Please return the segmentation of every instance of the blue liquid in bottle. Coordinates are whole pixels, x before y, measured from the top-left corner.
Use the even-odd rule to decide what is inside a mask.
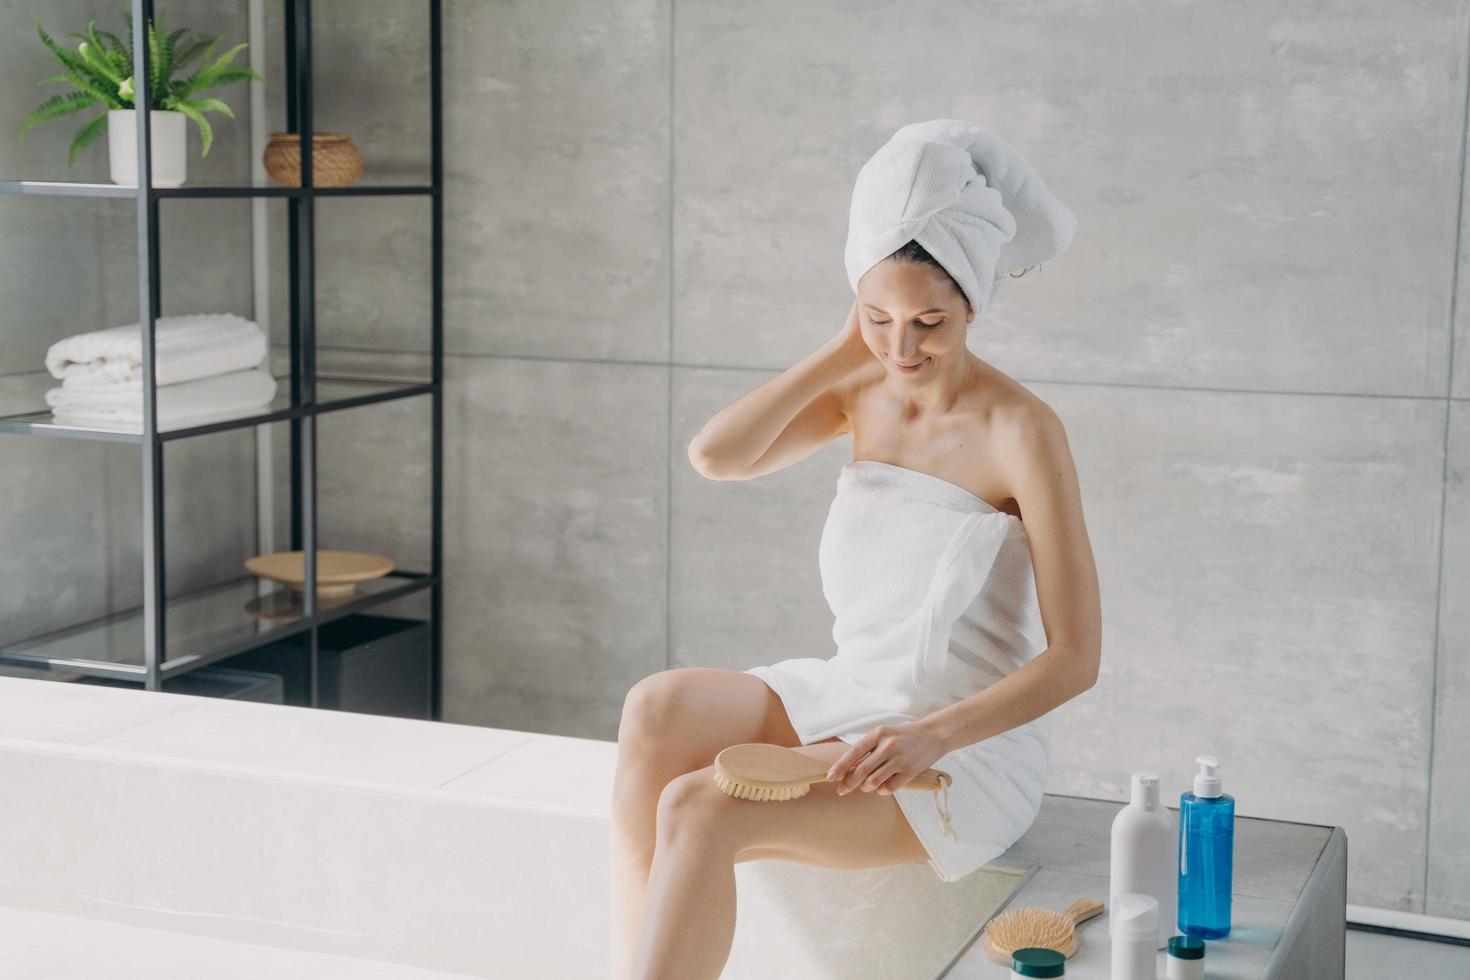
[[[1186,935],[1207,939],[1224,938],[1230,931],[1233,855],[1234,797],[1221,792],[1216,758],[1201,755],[1196,761],[1201,768],[1195,779],[1195,791],[1181,794],[1180,813],[1178,899],[1178,928]]]

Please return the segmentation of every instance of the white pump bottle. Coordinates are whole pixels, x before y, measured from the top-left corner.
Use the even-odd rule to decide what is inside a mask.
[[[1109,908],[1119,894],[1136,893],[1152,896],[1158,903],[1158,930],[1157,948],[1164,948],[1176,930],[1178,886],[1177,868],[1178,838],[1178,817],[1160,803],[1159,778],[1155,772],[1134,772],[1131,777],[1131,800],[1116,815],[1111,827]]]

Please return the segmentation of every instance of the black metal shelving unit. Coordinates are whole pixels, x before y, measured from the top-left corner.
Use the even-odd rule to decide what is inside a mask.
[[[168,679],[295,634],[308,632],[310,704],[318,706],[318,628],[326,623],[423,590],[430,591],[429,717],[441,714],[443,340],[442,25],[440,0],[424,0],[428,7],[430,60],[431,166],[428,185],[375,185],[323,188],[312,186],[312,139],[302,137],[301,186],[152,186],[150,112],[137,111],[138,186],[60,181],[0,180],[0,193],[130,198],[136,203],[139,311],[142,329],[143,419],[140,431],[56,423],[48,410],[0,417],[0,433],[138,443],[143,453],[143,605],[0,647],[0,663],[139,682],[148,690],[161,690]],[[156,418],[155,320],[160,314],[159,204],[165,198],[286,198],[290,249],[290,390],[259,410],[160,429]],[[305,590],[300,615],[275,621],[245,617],[241,607],[257,595],[258,579],[248,574],[168,598],[165,588],[163,447],[166,441],[289,420],[291,435],[291,549],[305,553]],[[426,195],[431,204],[431,379],[427,382],[317,375],[315,319],[315,201],[319,196]],[[399,571],[361,585],[352,599],[321,604],[316,589],[317,514],[317,416],[395,399],[428,396],[432,401],[431,568]],[[284,0],[287,131],[312,134],[311,0]],[[149,106],[148,44],[137,43],[134,51],[135,105]],[[132,0],[133,35],[141,41],[154,14],[154,0]],[[183,637],[167,635],[168,612],[195,623]],[[275,596],[290,596],[283,585]]]

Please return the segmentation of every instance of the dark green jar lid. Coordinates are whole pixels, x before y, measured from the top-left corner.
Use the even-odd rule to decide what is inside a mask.
[[[1203,959],[1205,955],[1205,941],[1196,936],[1180,935],[1170,936],[1168,944],[1168,955],[1179,959],[1190,960]]]
[[[1055,978],[1064,976],[1066,957],[1060,952],[1052,949],[1040,947],[1025,947],[1012,952],[1012,969],[1018,976],[1041,978]]]

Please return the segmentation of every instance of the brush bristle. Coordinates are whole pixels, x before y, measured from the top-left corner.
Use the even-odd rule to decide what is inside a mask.
[[[801,784],[793,786],[771,786],[747,783],[722,774],[716,770],[715,781],[721,790],[732,797],[756,801],[776,801],[793,799],[804,795],[810,791],[810,784]]]
[[[1025,947],[1041,947],[1059,950],[1072,938],[1074,928],[1070,919],[1060,913],[1041,907],[1027,906],[1003,913],[995,917],[986,927],[986,932],[993,944],[1008,953]]]

